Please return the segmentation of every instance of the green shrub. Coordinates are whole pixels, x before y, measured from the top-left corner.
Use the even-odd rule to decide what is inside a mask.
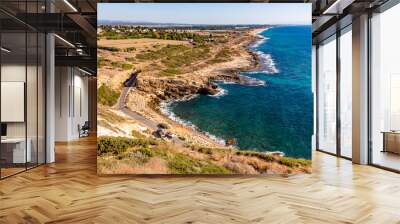
[[[124,62],[121,66],[123,70],[129,70],[133,68],[133,65],[125,63]]]
[[[160,56],[155,52],[150,51],[150,52],[138,54],[137,53],[136,58],[143,61],[146,60],[156,60],[160,58]]]
[[[109,51],[113,52],[117,52],[121,50],[120,49],[116,47],[112,47],[102,46],[98,46],[98,49]]]
[[[140,132],[135,130],[132,130],[131,133],[132,136],[136,138],[145,138],[147,137]]]
[[[209,163],[205,165],[201,168],[201,173],[204,174],[228,174],[232,173],[232,171],[224,167],[213,164],[211,163]]]
[[[146,148],[142,148],[136,151],[140,152],[142,155],[143,155],[147,157],[153,157],[155,155],[152,151],[151,149]]]
[[[108,153],[119,154],[125,152],[127,148],[128,148],[134,145],[134,144],[133,140],[128,138],[122,137],[99,137],[97,140],[97,151],[98,155],[100,155]]]
[[[159,128],[164,129],[168,129],[169,127],[169,125],[164,123],[160,123],[156,126]]]
[[[259,158],[260,159],[264,160],[268,162],[272,162],[277,160],[276,159],[274,156],[261,152],[246,150],[239,150],[235,153],[238,155],[250,156]]]
[[[133,68],[133,65],[132,64],[124,63],[118,61],[115,61],[111,62],[111,65],[115,68],[120,68],[124,70],[129,70]]]
[[[146,148],[150,145],[155,145],[158,143],[154,140],[150,139],[133,139],[125,137],[119,137],[103,136],[97,138],[97,154],[100,155],[111,153],[117,155],[124,153],[128,148],[135,147]]]
[[[144,164],[148,162],[150,159],[150,158],[154,156],[154,153],[152,153],[152,150],[147,148],[141,148],[132,152],[130,156],[133,157],[136,162],[140,164]]]
[[[311,161],[309,160],[302,159],[298,159],[287,157],[280,157],[278,162],[283,165],[293,168],[293,167],[297,167],[301,166],[303,167],[307,167],[311,166]]]
[[[232,52],[229,50],[230,49],[225,47],[216,54],[214,58],[208,61],[209,64],[214,64],[228,61],[232,58],[231,57]]]
[[[232,172],[224,167],[213,164],[209,162],[197,160],[189,156],[181,154],[175,154],[168,162],[168,166],[172,172],[172,173],[177,174],[225,174],[230,173]]]
[[[208,154],[210,155],[214,153],[214,150],[211,148],[209,148],[201,147],[197,149],[198,152]]]
[[[172,173],[180,174],[184,174],[199,173],[200,171],[198,165],[195,160],[188,156],[180,154],[176,154],[169,162],[168,160],[168,167],[171,169]]]
[[[181,70],[177,68],[166,68],[168,69],[164,69],[163,72],[162,70],[160,74],[163,76],[172,76],[180,74],[182,74]]]
[[[124,59],[130,62],[135,62],[135,58],[133,57],[127,57]]]
[[[97,60],[97,68],[100,68],[107,65],[109,61],[108,59],[104,59],[103,57],[98,57]]]
[[[103,84],[103,85],[98,88],[97,93],[97,99],[99,103],[103,105],[112,106],[117,103],[120,93]]]
[[[129,47],[124,50],[127,52],[131,52],[136,50],[136,48],[134,47]]]

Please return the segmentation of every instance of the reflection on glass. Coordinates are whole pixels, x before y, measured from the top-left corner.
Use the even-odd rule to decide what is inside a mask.
[[[30,162],[31,156],[30,146],[26,140],[26,123],[24,110],[25,106],[26,76],[26,34],[22,32],[20,33],[16,32],[14,33],[1,33],[1,47],[9,50],[7,51],[2,50],[1,65],[1,120],[3,132],[1,142],[1,147],[2,177],[8,176],[26,170],[26,162]]]
[[[333,37],[325,43],[319,46],[318,51],[318,61],[319,65],[318,76],[318,86],[319,90],[318,95],[319,118],[318,127],[318,146],[320,150],[322,150],[333,153],[336,153],[336,42],[335,37]]]
[[[27,138],[28,150],[30,150],[30,159],[28,160],[27,167],[29,168],[33,167],[37,165],[38,149],[37,144],[37,127],[38,123],[37,116],[37,83],[38,69],[37,65],[38,61],[38,52],[37,47],[38,43],[38,37],[36,32],[27,32],[27,52],[28,56],[27,67],[27,80],[26,84],[27,88],[26,101],[27,105],[26,109],[27,117]]]
[[[372,54],[372,65],[371,110],[371,116],[372,124],[371,128],[372,136],[372,163],[396,170],[400,170],[400,94],[400,66],[398,54],[400,51],[400,32],[394,27],[398,27],[398,21],[400,21],[400,5],[397,5],[382,13],[375,15],[372,19],[372,50],[375,54]]]
[[[38,74],[37,79],[38,85],[37,87],[38,95],[37,99],[38,103],[37,107],[38,109],[38,128],[38,134],[37,139],[38,154],[37,159],[38,164],[42,164],[45,163],[45,67],[45,56],[46,58],[45,49],[45,35],[39,32],[38,37]]]
[[[350,29],[348,32],[342,34],[340,38],[340,70],[341,68],[340,77],[340,104],[341,138],[341,145],[340,149],[341,151],[341,155],[350,158],[352,157],[352,33]]]
[[[6,14],[0,12],[0,38],[1,56],[0,60],[1,74],[1,101],[1,120],[2,138],[0,146],[0,179],[36,166],[45,162],[45,66],[45,35]],[[46,0],[37,0],[33,1],[0,1],[0,7],[20,16],[24,18],[24,13],[44,13],[46,9],[45,4]],[[33,16],[32,19],[39,19],[39,17]]]

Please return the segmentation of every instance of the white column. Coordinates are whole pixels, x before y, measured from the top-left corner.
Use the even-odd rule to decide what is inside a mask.
[[[353,62],[352,71],[353,75],[352,84],[352,93],[353,97],[352,102],[352,159],[354,163],[361,164],[368,164],[368,15],[364,14],[357,18],[353,19],[352,30],[352,64]]]
[[[47,65],[46,70],[46,127],[46,163],[51,163],[55,161],[55,147],[54,143],[55,127],[55,45],[54,34],[47,34],[46,39],[46,50],[47,48],[46,57],[46,61]]]
[[[314,45],[312,45],[312,85],[313,103],[313,133],[311,141],[312,141],[312,150],[316,150],[316,125],[317,127],[316,118],[316,46]]]

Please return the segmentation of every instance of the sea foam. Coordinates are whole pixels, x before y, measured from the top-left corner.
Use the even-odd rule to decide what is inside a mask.
[[[228,91],[220,87],[218,87],[218,93],[213,95],[209,95],[210,97],[214,97],[218,98],[224,96],[228,94]]]
[[[204,131],[200,130],[197,126],[192,123],[192,122],[184,120],[180,118],[172,111],[171,106],[174,102],[181,101],[186,101],[184,100],[176,100],[172,101],[165,101],[160,103],[160,109],[161,113],[162,113],[168,117],[172,120],[180,124],[190,128],[194,130],[207,136],[207,137],[220,144],[225,145],[226,141],[223,139],[211,134],[211,133]]]
[[[269,28],[266,29],[261,31],[257,33],[257,36],[261,38],[261,39],[250,46],[250,49],[254,51],[259,55],[261,62],[261,70],[259,71],[257,71],[257,73],[274,74],[279,73],[279,70],[278,70],[274,61],[271,55],[255,49],[265,42],[270,39],[260,34],[263,32],[269,29]]]
[[[257,51],[258,56],[259,55],[262,62],[261,64],[262,64],[261,68],[263,69],[260,71],[268,74],[274,74],[279,73],[279,70],[278,70],[274,61],[271,55],[263,52],[261,51]]]

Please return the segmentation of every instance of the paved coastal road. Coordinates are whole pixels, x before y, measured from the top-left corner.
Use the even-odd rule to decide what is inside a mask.
[[[157,123],[150,120],[146,118],[140,114],[134,111],[129,110],[125,103],[126,103],[126,97],[127,97],[130,90],[134,88],[132,87],[124,87],[121,93],[121,95],[118,104],[118,109],[131,118],[138,121],[146,126],[151,129],[156,130],[158,129],[157,125],[159,125]]]
[[[135,120],[144,125],[148,128],[154,131],[158,130],[158,123],[150,120],[145,117],[142,115],[134,111],[132,111],[126,106],[126,102],[129,91],[133,90],[136,85],[136,83],[137,73],[133,73],[130,79],[125,82],[124,84],[125,86],[122,91],[120,95],[120,97],[117,104],[119,110],[129,117]],[[172,137],[172,141],[177,144],[183,145],[184,143],[183,141],[176,137]]]
[[[118,109],[131,118],[138,121],[146,126],[151,129],[156,130],[158,129],[157,124],[156,122],[151,121],[147,119],[143,116],[136,112],[129,110],[126,104],[127,97],[130,91],[136,86],[137,82],[137,76],[138,72],[134,71],[129,79],[124,82],[124,87],[120,95],[118,103]]]

